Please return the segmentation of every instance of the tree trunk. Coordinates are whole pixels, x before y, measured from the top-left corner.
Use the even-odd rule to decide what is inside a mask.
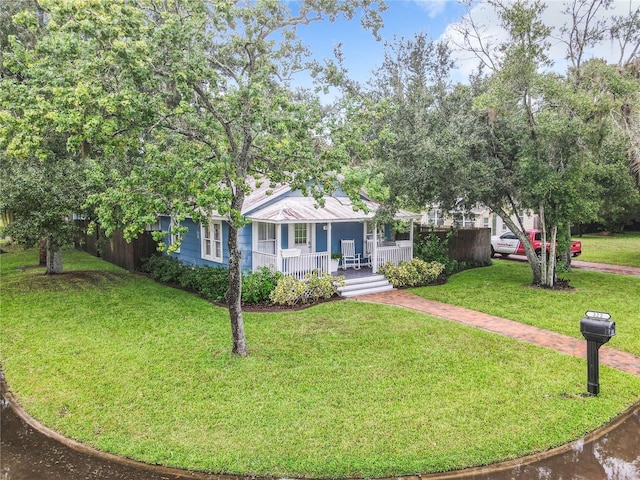
[[[565,264],[567,271],[570,272],[571,270],[571,264],[572,260],[571,253],[571,226],[566,227],[566,239],[568,240],[567,247],[561,252],[559,257],[561,262]]]
[[[553,225],[551,233],[550,246],[550,250],[548,258],[547,273],[547,281],[546,286],[551,288],[555,285],[556,281],[556,266],[557,250],[556,246],[557,240],[557,232],[558,228],[557,225]]]
[[[240,212],[244,199],[244,194],[240,187],[233,193],[231,205],[232,207],[231,217],[229,223],[229,237],[228,244],[230,257],[229,258],[229,289],[227,293],[228,307],[230,316],[233,346],[232,351],[234,354],[245,357],[247,356],[247,349],[244,329],[242,307],[242,279],[241,252],[238,246],[238,227],[236,221],[233,217],[233,212]]]
[[[42,237],[39,241],[39,265],[42,266],[46,266],[47,264],[47,255],[48,251],[47,244],[47,240],[43,238]]]
[[[551,225],[551,238],[547,239],[547,227],[545,215],[545,207],[543,202],[540,202],[539,207],[539,211],[541,230],[541,260],[540,265],[542,276],[541,280],[541,285],[552,289],[555,284],[556,280],[557,237],[558,225]],[[549,250],[547,254],[547,244],[549,244]]]
[[[517,226],[508,213],[502,208],[491,206],[492,210],[498,214],[513,233],[517,235],[524,248],[530,267],[532,275],[532,285],[540,285],[541,281],[541,274],[540,263],[536,255],[528,235],[526,235],[518,225]]]
[[[46,275],[55,274],[59,274],[63,273],[62,255],[62,251],[61,247],[57,245],[49,238],[46,242],[47,251],[46,262]]]
[[[548,275],[547,262],[548,256],[546,255],[547,233],[546,226],[545,207],[543,202],[539,202],[539,207],[540,228],[541,232],[541,247],[540,262],[541,280],[540,285],[544,286],[548,286]]]

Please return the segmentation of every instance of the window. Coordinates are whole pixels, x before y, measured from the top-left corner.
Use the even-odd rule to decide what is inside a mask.
[[[219,221],[211,221],[208,225],[206,224],[201,225],[201,232],[202,248],[201,255],[203,259],[219,262],[222,262],[222,223]]]
[[[427,223],[430,225],[437,226],[443,226],[444,224],[444,216],[441,211],[440,211],[436,209],[433,209],[428,211],[427,219]]]
[[[276,224],[263,223],[257,223],[258,234],[257,251],[263,253],[272,254],[276,253]]]
[[[294,229],[294,245],[300,245],[307,244],[307,224],[295,224]]]

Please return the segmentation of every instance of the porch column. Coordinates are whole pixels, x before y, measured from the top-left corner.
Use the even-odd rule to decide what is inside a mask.
[[[372,267],[372,273],[377,273],[378,262],[377,261],[377,252],[378,234],[377,223],[378,222],[374,223],[374,236],[373,247],[372,258],[373,262]]]
[[[251,224],[252,232],[252,247],[251,251],[252,257],[252,271],[254,272],[257,270],[256,265],[255,257],[254,253],[257,251],[258,237],[258,230],[256,222],[252,222]]]
[[[367,231],[368,223],[365,219],[363,222],[363,234],[362,239],[363,237],[362,248],[362,257],[364,258],[367,253]]]
[[[276,272],[283,272],[282,263],[282,255],[281,234],[282,226],[278,223],[275,224],[276,242]]]
[[[411,246],[411,253],[410,257],[412,261],[413,258],[413,247],[414,227],[414,222],[413,218],[411,218],[410,223],[410,238],[409,238]]]
[[[332,259],[331,261],[332,249],[332,224],[331,222],[327,222],[327,226],[326,230],[327,234],[327,250],[329,257],[327,269],[327,273],[331,273],[331,265]]]

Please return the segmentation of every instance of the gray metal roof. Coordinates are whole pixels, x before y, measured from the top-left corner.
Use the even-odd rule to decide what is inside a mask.
[[[272,187],[269,181],[264,181],[260,184],[255,180],[250,178],[247,182],[251,185],[252,190],[250,194],[246,197],[243,205],[242,212],[244,214],[253,210],[263,204],[266,203],[291,190],[288,185],[281,184],[277,184]]]
[[[285,197],[263,208],[257,210],[246,216],[251,220],[272,223],[306,223],[362,221],[372,219],[379,206],[375,201],[364,201],[369,211],[365,212],[354,208],[353,204],[348,197],[336,197],[324,196],[325,203],[324,207],[320,207],[312,197]],[[422,215],[404,210],[399,210],[394,217],[399,220],[419,219]]]

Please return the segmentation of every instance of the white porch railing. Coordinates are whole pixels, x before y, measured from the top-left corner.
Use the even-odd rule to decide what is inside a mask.
[[[286,275],[291,275],[299,279],[303,279],[305,275],[314,271],[323,272],[329,272],[330,268],[330,257],[328,252],[315,252],[317,253],[302,254],[296,257],[282,258],[282,267],[281,271]]]
[[[278,255],[259,252],[253,252],[252,261],[254,271],[266,267],[274,271],[280,271],[286,275],[290,275],[302,280],[305,275],[314,271],[323,272],[330,272],[330,257],[329,252],[320,252],[305,254],[289,257],[280,257],[278,262]]]
[[[413,249],[412,244],[408,246],[382,246],[376,248],[376,271],[383,265],[389,261],[397,266],[400,262],[407,261],[411,261],[413,257]]]
[[[253,271],[256,271],[264,267],[266,267],[273,271],[277,271],[277,255],[263,252],[253,251],[252,257],[252,261]]]

